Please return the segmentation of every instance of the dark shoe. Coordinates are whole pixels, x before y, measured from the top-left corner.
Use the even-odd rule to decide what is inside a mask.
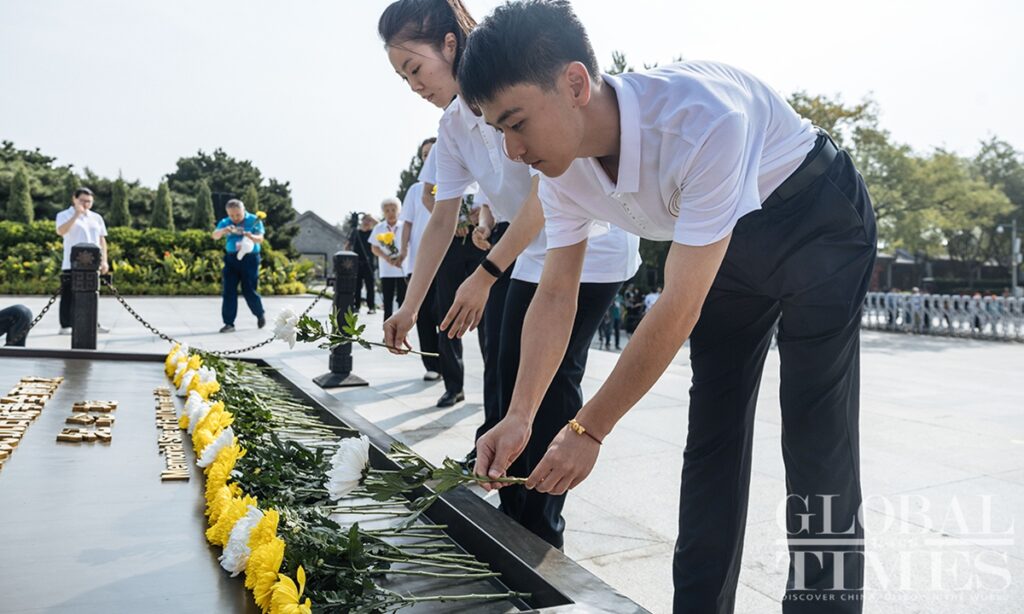
[[[266,321],[265,316],[261,315],[262,316],[258,316],[257,321],[258,328],[261,329],[266,325]]]
[[[234,326],[230,324],[226,324],[218,331],[221,333],[233,332],[235,331],[235,327]]]
[[[441,374],[433,370],[429,370],[424,374],[423,379],[425,381],[437,381],[441,379]]]
[[[369,308],[367,312],[368,315],[376,314],[376,309],[372,308]]]
[[[446,392],[439,400],[436,406],[439,408],[445,408],[454,406],[457,403],[465,400],[464,392],[461,391],[457,393]]]
[[[465,471],[471,473],[472,473],[476,463],[477,453],[475,446],[465,457],[455,462]]]

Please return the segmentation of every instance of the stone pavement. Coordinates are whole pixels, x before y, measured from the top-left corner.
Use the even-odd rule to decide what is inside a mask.
[[[1024,544],[1014,533],[1016,519],[1024,507],[1024,345],[994,342],[909,336],[871,331],[862,335],[861,450],[868,560],[865,613],[956,612],[1019,612],[1024,593]],[[671,611],[671,567],[690,371],[685,348],[659,382],[620,423],[604,445],[597,467],[588,480],[572,492],[566,507],[566,554],[655,613]],[[481,417],[482,365],[475,338],[466,339],[466,403],[442,411],[433,406],[443,387],[422,381],[420,360],[355,348],[355,372],[370,381],[371,387],[334,391],[335,396],[434,462],[467,453]],[[786,491],[780,443],[778,354],[772,351],[768,358],[759,398],[746,538],[735,611],[742,613],[778,612],[786,581],[786,546],[777,515]],[[236,333],[219,335],[219,297],[128,298],[137,311],[168,334],[209,350],[241,347],[269,336],[269,328],[260,332],[242,304]],[[165,353],[169,346],[143,329],[112,299],[103,297],[99,317],[113,332],[99,337],[99,350]],[[276,342],[254,355],[280,358],[310,378],[326,370],[326,351]],[[71,337],[57,335],[56,305],[29,337],[29,347],[68,348]],[[592,350],[583,389],[592,396],[611,371],[618,353]],[[270,320],[284,306],[303,309],[311,297],[265,297]],[[0,297],[0,307],[19,301],[37,311],[46,300],[39,297]],[[380,314],[363,317],[370,331],[379,330]],[[324,318],[329,306],[323,301],[312,314]]]

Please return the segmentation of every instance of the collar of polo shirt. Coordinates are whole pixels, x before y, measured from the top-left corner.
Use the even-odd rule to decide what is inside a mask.
[[[618,194],[635,193],[639,191],[641,155],[641,135],[639,102],[636,94],[631,85],[614,75],[603,74],[604,82],[615,90],[619,109],[620,129],[620,146],[617,183],[612,183],[596,158],[589,158],[589,162],[594,168],[596,175],[599,179],[606,194],[613,197]]]

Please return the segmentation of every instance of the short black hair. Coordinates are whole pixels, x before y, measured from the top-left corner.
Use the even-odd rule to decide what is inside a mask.
[[[73,198],[77,198],[83,194],[94,196],[94,194],[92,190],[86,187],[79,187],[74,190],[73,194]]]
[[[598,62],[584,27],[566,0],[524,0],[505,4],[499,7],[470,33],[459,67],[457,77],[464,101],[473,106],[491,100],[500,91],[519,84],[533,84],[550,91],[555,85],[555,76],[566,64],[577,61],[583,63],[594,80],[599,77]]]

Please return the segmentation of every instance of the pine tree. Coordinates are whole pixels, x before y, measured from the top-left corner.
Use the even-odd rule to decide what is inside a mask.
[[[260,210],[259,205],[259,194],[256,185],[250,184],[246,190],[242,199],[247,211],[254,213],[258,212]]]
[[[11,186],[6,215],[8,220],[18,222],[29,223],[34,220],[34,209],[32,200],[28,174],[24,167],[19,165],[18,169],[15,174]]]
[[[153,209],[150,226],[154,228],[161,228],[170,230],[174,230],[173,209],[173,205],[167,183],[162,181],[158,188]]]
[[[131,227],[131,216],[128,205],[128,198],[127,187],[122,177],[120,177],[114,182],[112,187],[111,210],[108,216],[107,223],[110,227],[126,226]]]
[[[214,215],[212,197],[211,191],[206,180],[200,180],[198,193],[193,211],[191,223],[192,228],[203,230],[212,230],[214,226]]]
[[[78,177],[74,173],[69,171],[65,176],[64,183],[64,197],[65,195],[64,204],[66,206],[71,206],[71,202],[73,198],[75,190],[77,190],[80,185]]]

